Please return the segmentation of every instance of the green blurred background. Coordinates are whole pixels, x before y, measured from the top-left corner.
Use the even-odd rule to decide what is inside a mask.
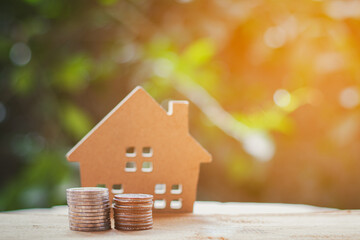
[[[213,163],[202,165],[199,183],[198,200],[301,203],[340,208],[360,208],[360,119],[359,104],[360,70],[360,2],[352,0],[347,1],[211,0],[100,0],[96,1],[44,0],[1,0],[0,8],[0,210],[51,206],[66,203],[65,188],[79,185],[78,164],[66,162],[65,153],[137,85],[142,85],[165,109],[169,99],[190,101],[190,132],[213,156]]]

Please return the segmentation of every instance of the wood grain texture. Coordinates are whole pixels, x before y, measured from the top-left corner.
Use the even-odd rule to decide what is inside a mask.
[[[196,202],[193,214],[178,214],[174,215],[164,214],[154,216],[154,229],[145,231],[133,232],[123,232],[115,230],[93,233],[73,232],[68,229],[67,206],[61,206],[50,209],[36,209],[0,213],[0,239],[92,239],[190,239],[308,239],[360,239],[360,210],[339,210],[318,208],[304,205],[228,203],[224,204],[209,202]]]

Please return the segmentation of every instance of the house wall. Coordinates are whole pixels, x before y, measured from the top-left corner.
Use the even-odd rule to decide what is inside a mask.
[[[86,167],[86,164],[82,164],[84,165],[81,169],[81,176],[87,176],[90,174],[97,177],[93,178],[85,177],[81,179],[82,186],[90,187],[97,186],[100,184],[105,186],[109,189],[110,199],[113,199],[114,195],[120,193],[141,193],[152,194],[154,197],[155,207],[161,206],[157,203],[162,203],[165,199],[165,208],[159,208],[161,209],[153,208],[154,212],[192,212],[193,208],[193,204],[196,199],[196,193],[198,178],[198,174],[191,173],[199,170],[193,171],[194,169],[189,170],[187,174],[172,173],[170,176],[162,178],[150,172],[145,173],[141,172],[125,172],[125,164],[123,167],[117,168],[116,174],[110,173],[108,175],[102,174],[90,167]],[[157,188],[157,193],[155,188],[160,186],[156,184],[165,184],[165,192],[159,191],[163,188]],[[181,188],[181,192],[172,190],[173,185],[179,185]],[[177,201],[181,200],[181,206],[178,210],[179,205]],[[113,187],[117,188],[120,184],[122,189],[113,189]],[[175,200],[174,204],[170,203]]]

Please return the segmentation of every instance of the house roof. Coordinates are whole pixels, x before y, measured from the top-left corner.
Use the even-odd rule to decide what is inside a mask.
[[[167,113],[145,90],[139,86],[132,91],[112,110],[86,135],[68,152],[66,156],[69,161],[80,161],[81,157],[78,156],[85,153],[80,153],[79,148],[88,142],[93,143],[92,136],[96,134],[99,129],[107,125],[113,126],[114,123],[110,123],[112,118],[115,118],[116,113],[123,111],[127,113],[126,117],[136,117],[142,113],[138,111],[147,111],[146,114],[160,117],[162,120],[167,119],[171,120],[173,124],[172,127],[182,131],[186,131],[186,141],[188,142],[187,146],[191,146],[191,152],[193,152],[198,162],[211,162],[211,156],[188,132],[188,128],[187,124],[188,120],[188,101],[169,101],[169,110]],[[143,118],[145,116],[138,116]],[[125,128],[127,126],[121,126]]]

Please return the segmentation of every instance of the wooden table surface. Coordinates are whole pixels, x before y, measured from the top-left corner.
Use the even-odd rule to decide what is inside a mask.
[[[5,212],[0,213],[0,239],[88,239],[92,238],[101,239],[263,239],[360,239],[360,210],[341,210],[320,208],[304,205],[257,203],[229,203],[207,202],[196,202],[193,214],[167,215],[154,215],[154,226],[152,230],[128,232],[119,231],[114,229],[102,232],[77,232],[69,230],[67,212],[67,206],[57,206],[50,209],[34,209]]]

